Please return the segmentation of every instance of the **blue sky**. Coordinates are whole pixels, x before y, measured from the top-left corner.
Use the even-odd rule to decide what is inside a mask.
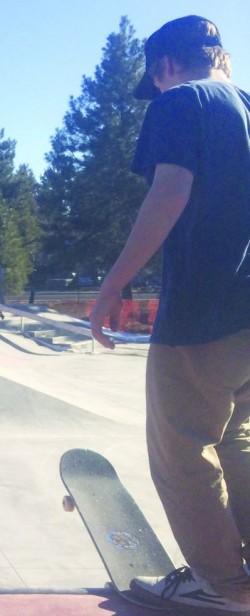
[[[120,17],[126,14],[134,26],[138,37],[142,38],[146,37],[168,20],[187,14],[196,13],[212,19],[220,29],[225,47],[231,52],[233,61],[233,81],[241,87],[249,91],[249,67],[250,45],[249,29],[250,17],[250,0],[210,0],[208,4],[201,0],[177,0],[171,4],[165,0],[66,0],[10,0],[1,4],[0,69],[1,81],[0,116],[0,127],[5,128],[5,135],[17,141],[16,156],[16,164],[25,163],[31,167],[38,180],[45,167],[44,154],[50,150],[50,139],[56,128],[61,126],[63,117],[68,107],[69,95],[79,95],[82,74],[92,75],[95,67],[100,61],[103,47],[110,32],[118,30]]]

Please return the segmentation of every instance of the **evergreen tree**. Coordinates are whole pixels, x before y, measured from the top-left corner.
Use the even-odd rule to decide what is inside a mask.
[[[143,44],[135,38],[134,30],[127,18],[122,17],[118,33],[113,33],[108,37],[100,65],[96,67],[94,78],[83,77],[80,97],[70,99],[69,109],[65,116],[63,128],[57,131],[52,141],[52,149],[47,158],[49,166],[42,180],[39,202],[46,232],[46,238],[44,253],[47,262],[65,271],[66,267],[81,271],[87,271],[95,276],[98,270],[107,270],[116,258],[130,230],[146,190],[145,182],[130,172],[130,167],[144,112],[144,104],[136,101],[133,96],[133,90],[140,77],[144,63]]]
[[[27,257],[28,268],[30,273],[33,269],[38,254],[40,235],[40,229],[38,219],[38,211],[36,199],[37,185],[34,177],[29,168],[25,165],[21,165],[13,177],[12,184],[12,197],[10,200],[10,204],[15,212],[18,219],[18,228]]]
[[[0,133],[0,266],[4,273],[4,291],[17,293],[22,291],[34,266],[38,250],[39,228],[38,217],[35,198],[35,181],[30,171],[24,166],[20,167],[18,171],[14,172],[15,142],[5,138],[3,129]]]
[[[5,138],[3,129],[0,129],[0,197],[7,200],[10,197],[11,191],[12,180],[14,172],[14,168],[15,148],[16,144],[14,140],[6,139]]]
[[[27,253],[23,248],[22,240],[19,232],[17,218],[13,212],[4,206],[5,212],[0,243],[1,243],[1,264],[4,270],[4,292],[10,292],[21,293],[27,281],[30,270]]]

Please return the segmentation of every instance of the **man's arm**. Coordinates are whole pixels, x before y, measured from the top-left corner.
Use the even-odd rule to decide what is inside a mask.
[[[113,348],[113,344],[102,332],[102,327],[105,316],[110,315],[110,319],[115,323],[118,319],[121,306],[120,294],[121,290],[149,260],[162,244],[178,220],[189,200],[193,179],[193,174],[185,168],[168,164],[157,164],[153,183],[139,211],[136,221],[125,246],[116,262],[103,282],[98,298],[91,316],[92,330],[94,336],[100,343],[109,348]]]

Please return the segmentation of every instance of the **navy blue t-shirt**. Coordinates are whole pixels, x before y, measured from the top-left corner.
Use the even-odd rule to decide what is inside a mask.
[[[159,307],[152,335],[152,342],[173,345],[189,345],[211,341],[250,327],[250,237],[250,96],[230,83],[206,79],[184,83],[169,90],[155,99],[148,107],[138,142],[132,169],[152,182],[156,165],[160,163],[175,164],[192,171],[194,178],[190,199],[182,214],[163,245],[163,265],[162,288]]]

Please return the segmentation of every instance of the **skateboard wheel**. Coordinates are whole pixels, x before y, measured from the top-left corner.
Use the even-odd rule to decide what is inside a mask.
[[[73,512],[75,508],[75,504],[74,500],[71,496],[67,495],[63,497],[63,507],[66,512]]]
[[[106,582],[104,586],[105,590],[114,590],[114,586],[112,582],[108,581],[109,582]]]

